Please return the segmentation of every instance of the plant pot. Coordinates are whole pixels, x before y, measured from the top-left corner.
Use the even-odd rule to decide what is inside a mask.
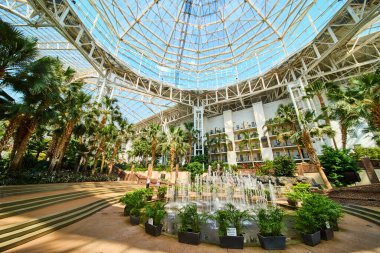
[[[305,244],[309,245],[310,246],[314,246],[320,243],[321,239],[321,235],[320,231],[318,231],[312,234],[302,234],[302,238]]]
[[[165,198],[165,193],[161,194],[158,194],[158,199],[160,200],[164,200]]]
[[[161,235],[161,233],[163,225],[161,224],[157,226],[149,224],[147,221],[145,224],[145,232],[153,236],[157,236]]]
[[[262,248],[268,250],[280,250],[285,249],[286,243],[286,237],[281,235],[282,236],[262,236],[259,232],[258,237],[259,241]]]
[[[320,231],[321,235],[321,239],[324,240],[329,241],[327,240],[332,240],[334,237],[334,233],[332,228],[328,228],[330,229],[324,229]]]
[[[140,216],[136,216],[130,215],[130,224],[133,225],[139,225],[140,221]]]
[[[124,216],[129,216],[130,214],[131,209],[129,207],[125,206],[124,209],[124,213],[123,211]]]
[[[242,236],[221,236],[219,237],[220,243],[220,247],[224,248],[237,249],[243,249],[244,245],[244,237]]]
[[[336,220],[335,222],[331,222],[331,226],[334,232],[335,231],[339,231],[339,228],[338,223]]]
[[[195,245],[199,245],[200,243],[201,236],[200,232],[196,233],[192,232],[178,232],[178,241],[181,243],[183,243]]]
[[[293,207],[297,207],[298,203],[298,201],[296,200],[287,199],[288,204]]]
[[[151,201],[152,200],[152,196],[146,196],[146,201]]]

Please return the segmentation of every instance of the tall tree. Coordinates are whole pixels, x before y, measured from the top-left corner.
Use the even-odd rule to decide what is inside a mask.
[[[6,22],[0,19],[0,78],[0,82],[7,73],[16,71],[20,68],[22,68],[24,64],[29,63],[34,60],[38,53],[37,48],[37,40],[35,39],[28,38],[22,34],[22,32],[13,26]]]
[[[337,85],[333,83],[328,83],[320,81],[322,80],[318,80],[314,82],[305,87],[305,90],[306,94],[305,98],[312,99],[315,97],[318,99],[324,120],[327,125],[331,126],[331,121],[328,113],[326,104],[324,100],[323,93],[325,93],[333,89],[337,89]],[[332,137],[333,144],[335,148],[336,150],[337,148],[337,144],[335,138],[336,137]]]
[[[192,154],[192,151],[194,139],[196,139],[199,133],[200,132],[194,129],[194,125],[192,122],[188,122],[184,124],[186,131],[186,139],[189,145],[188,155],[185,162],[190,163]]]
[[[145,137],[147,140],[151,145],[151,161],[149,166],[148,167],[148,177],[151,177],[153,168],[155,163],[157,150],[158,140],[161,134],[161,129],[160,125],[156,124],[151,124],[145,129],[144,133]]]

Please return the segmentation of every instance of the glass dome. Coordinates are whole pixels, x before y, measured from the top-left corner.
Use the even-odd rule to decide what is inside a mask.
[[[163,0],[137,0],[133,1],[113,0],[83,0],[70,2],[73,8],[100,45],[136,72],[149,78],[173,85],[179,88],[192,90],[215,89],[257,76],[283,61],[309,43],[343,5],[346,1],[316,0]]]

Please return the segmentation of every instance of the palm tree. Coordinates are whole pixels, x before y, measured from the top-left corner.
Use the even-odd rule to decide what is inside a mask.
[[[5,76],[4,83],[12,87],[17,92],[21,93],[23,98],[23,109],[20,122],[17,128],[12,149],[10,167],[11,171],[17,170],[20,166],[30,138],[35,131],[38,125],[48,121],[53,117],[54,111],[51,106],[55,104],[60,100],[60,86],[71,79],[73,71],[70,69],[64,70],[62,64],[58,59],[49,57],[44,57],[13,73]]]
[[[327,135],[330,137],[334,135],[334,131],[332,130],[330,126],[324,125],[316,125],[316,118],[313,112],[307,111],[299,116],[300,120],[300,126],[296,126],[298,121],[296,112],[294,106],[291,104],[287,105],[280,105],[276,112],[276,117],[270,120],[266,124],[267,126],[276,127],[286,127],[285,132],[283,129],[278,138],[281,140],[287,138],[292,140],[297,146],[298,152],[302,158],[302,152],[299,143],[302,143],[306,150],[309,156],[311,163],[315,165],[324,183],[328,189],[333,189],[325,174],[322,167],[320,162],[316,151],[312,144],[313,143],[312,138],[315,137],[321,138],[322,136]]]
[[[193,141],[198,135],[199,133],[200,132],[194,129],[194,124],[191,122],[187,122],[189,123],[184,123],[185,129],[186,129],[186,133],[187,137],[186,138],[188,142],[189,145],[188,156],[186,160],[187,163],[190,163],[192,154]]]
[[[125,142],[129,141],[133,136],[134,131],[133,128],[133,124],[129,124],[126,120],[122,120],[118,123],[119,127],[118,131],[116,131],[116,135],[114,140],[115,144],[113,145],[113,149],[108,166],[108,175],[111,174],[117,152],[118,152],[122,143]]]
[[[77,124],[80,120],[83,115],[85,109],[85,105],[89,102],[91,97],[86,94],[80,90],[84,84],[77,82],[75,83],[70,83],[64,87],[63,95],[63,99],[57,105],[61,112],[61,119],[63,119],[64,125],[63,130],[61,135],[55,144],[55,147],[52,154],[52,158],[49,167],[49,171],[53,171],[58,169],[61,167],[63,158],[68,144],[72,135],[74,129]]]
[[[243,146],[247,146],[250,153],[251,160],[253,167],[254,165],[253,153],[253,149],[255,149],[256,148],[253,141],[252,142],[251,132],[247,131],[248,132],[243,132],[242,135],[243,138],[240,143],[239,147],[241,148]]]
[[[331,123],[330,118],[327,112],[327,107],[322,94],[329,91],[336,89],[337,87],[338,86],[333,83],[326,83],[319,80],[318,80],[314,82],[305,87],[305,90],[306,94],[305,98],[309,99],[313,99],[315,96],[318,99],[322,113],[324,119],[327,125],[331,126]],[[335,149],[337,149],[337,144],[335,138],[336,137],[332,137],[333,144]]]
[[[369,128],[374,134],[374,138],[380,146],[380,68],[373,73],[366,74],[356,78],[350,79],[350,85],[351,95],[356,98],[361,110],[360,109],[361,116],[365,119],[368,124]]]
[[[150,144],[151,142],[151,162],[149,166],[148,167],[148,177],[151,177],[152,173],[152,172],[156,158],[156,154],[157,150],[158,140],[161,134],[161,129],[160,125],[156,124],[150,124],[147,129],[145,129],[144,133],[145,137]]]
[[[182,129],[174,126],[169,126],[169,130],[166,137],[167,137],[165,141],[161,144],[163,152],[164,152],[168,151],[170,156],[169,160],[169,164],[170,170],[172,173],[174,167],[175,157],[176,159],[177,151],[179,150],[183,147],[183,143],[186,135]]]
[[[38,53],[37,50],[37,40],[28,38],[23,35],[21,31],[0,19],[0,79],[1,81],[7,73],[16,71],[24,65],[24,64],[29,63],[34,60]]]
[[[278,107],[274,118],[267,121],[265,125],[269,128],[276,129],[277,135],[277,140],[283,143],[287,140],[291,140],[292,142],[296,144],[297,149],[302,162],[304,161],[302,150],[300,144],[301,142],[299,128],[298,124],[297,115],[293,105],[291,104],[286,105],[280,104]]]

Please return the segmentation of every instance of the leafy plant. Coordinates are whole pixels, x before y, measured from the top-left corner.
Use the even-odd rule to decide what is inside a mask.
[[[145,206],[145,214],[148,218],[152,218],[153,220],[153,225],[155,225],[156,226],[161,224],[163,219],[164,218],[166,214],[165,205],[163,202],[157,201],[153,203],[153,204]]]
[[[192,232],[196,233],[200,232],[200,227],[203,221],[202,216],[203,215],[198,214],[196,204],[188,204],[180,210],[179,214],[180,224],[179,231],[182,232]]]
[[[187,165],[186,170],[190,172],[191,174],[191,178],[192,182],[194,180],[196,175],[198,174],[199,175],[203,174],[204,170],[203,169],[203,165],[201,163],[197,162],[192,162]]]
[[[158,190],[157,195],[158,193],[158,198],[165,198],[166,192],[167,194],[167,187],[163,186],[165,187],[159,187]]]
[[[130,212],[130,214],[134,213],[133,215],[137,216],[140,215],[140,212],[143,207],[144,207],[145,203],[146,189],[140,189],[133,192],[126,193],[119,201],[121,203],[125,205]]]
[[[282,176],[293,177],[296,166],[296,165],[293,159],[288,156],[279,156],[275,158],[273,162],[274,172],[275,176]]]
[[[142,190],[144,190],[144,194],[146,200],[147,198],[147,200],[152,198],[154,190],[154,188],[147,188]]]
[[[343,213],[341,206],[327,197],[319,194],[310,194],[303,202],[302,207],[297,210],[296,224],[295,228],[300,231],[307,234],[311,234],[319,230],[326,228],[326,222],[333,224],[337,222],[340,217],[342,217]]]
[[[260,176],[263,175],[273,175],[275,167],[274,166],[274,161],[270,160],[265,160],[263,164],[256,169],[256,174]]]
[[[289,199],[293,201],[301,201],[306,198],[311,194],[310,191],[310,184],[304,183],[298,183],[298,184],[292,187],[292,191],[288,192],[286,195],[288,198]]]
[[[241,235],[242,233],[242,225],[243,221],[249,220],[253,219],[252,215],[246,210],[242,211],[236,208],[233,204],[229,203],[222,209],[217,211],[213,217],[217,222],[219,226],[219,227],[218,231],[220,236],[226,236],[227,234],[227,228],[233,227],[236,228],[237,235]]]
[[[261,209],[258,214],[257,219],[257,223],[260,230],[260,234],[263,236],[280,236],[281,234],[282,229],[284,228],[284,224],[283,220],[284,216],[284,212],[280,207],[274,206],[275,207],[270,207],[267,209]]]
[[[360,145],[354,145],[351,156],[356,160],[359,160],[365,157],[367,157],[371,159],[380,159],[380,147],[363,147]]]
[[[356,173],[361,169],[357,165],[356,161],[349,155],[348,150],[337,150],[331,147],[325,146],[323,148],[323,153],[320,157],[321,165],[323,166],[327,176],[332,183],[336,186],[340,187],[341,186],[345,186],[357,182],[360,178],[345,178],[343,173],[351,172]]]

